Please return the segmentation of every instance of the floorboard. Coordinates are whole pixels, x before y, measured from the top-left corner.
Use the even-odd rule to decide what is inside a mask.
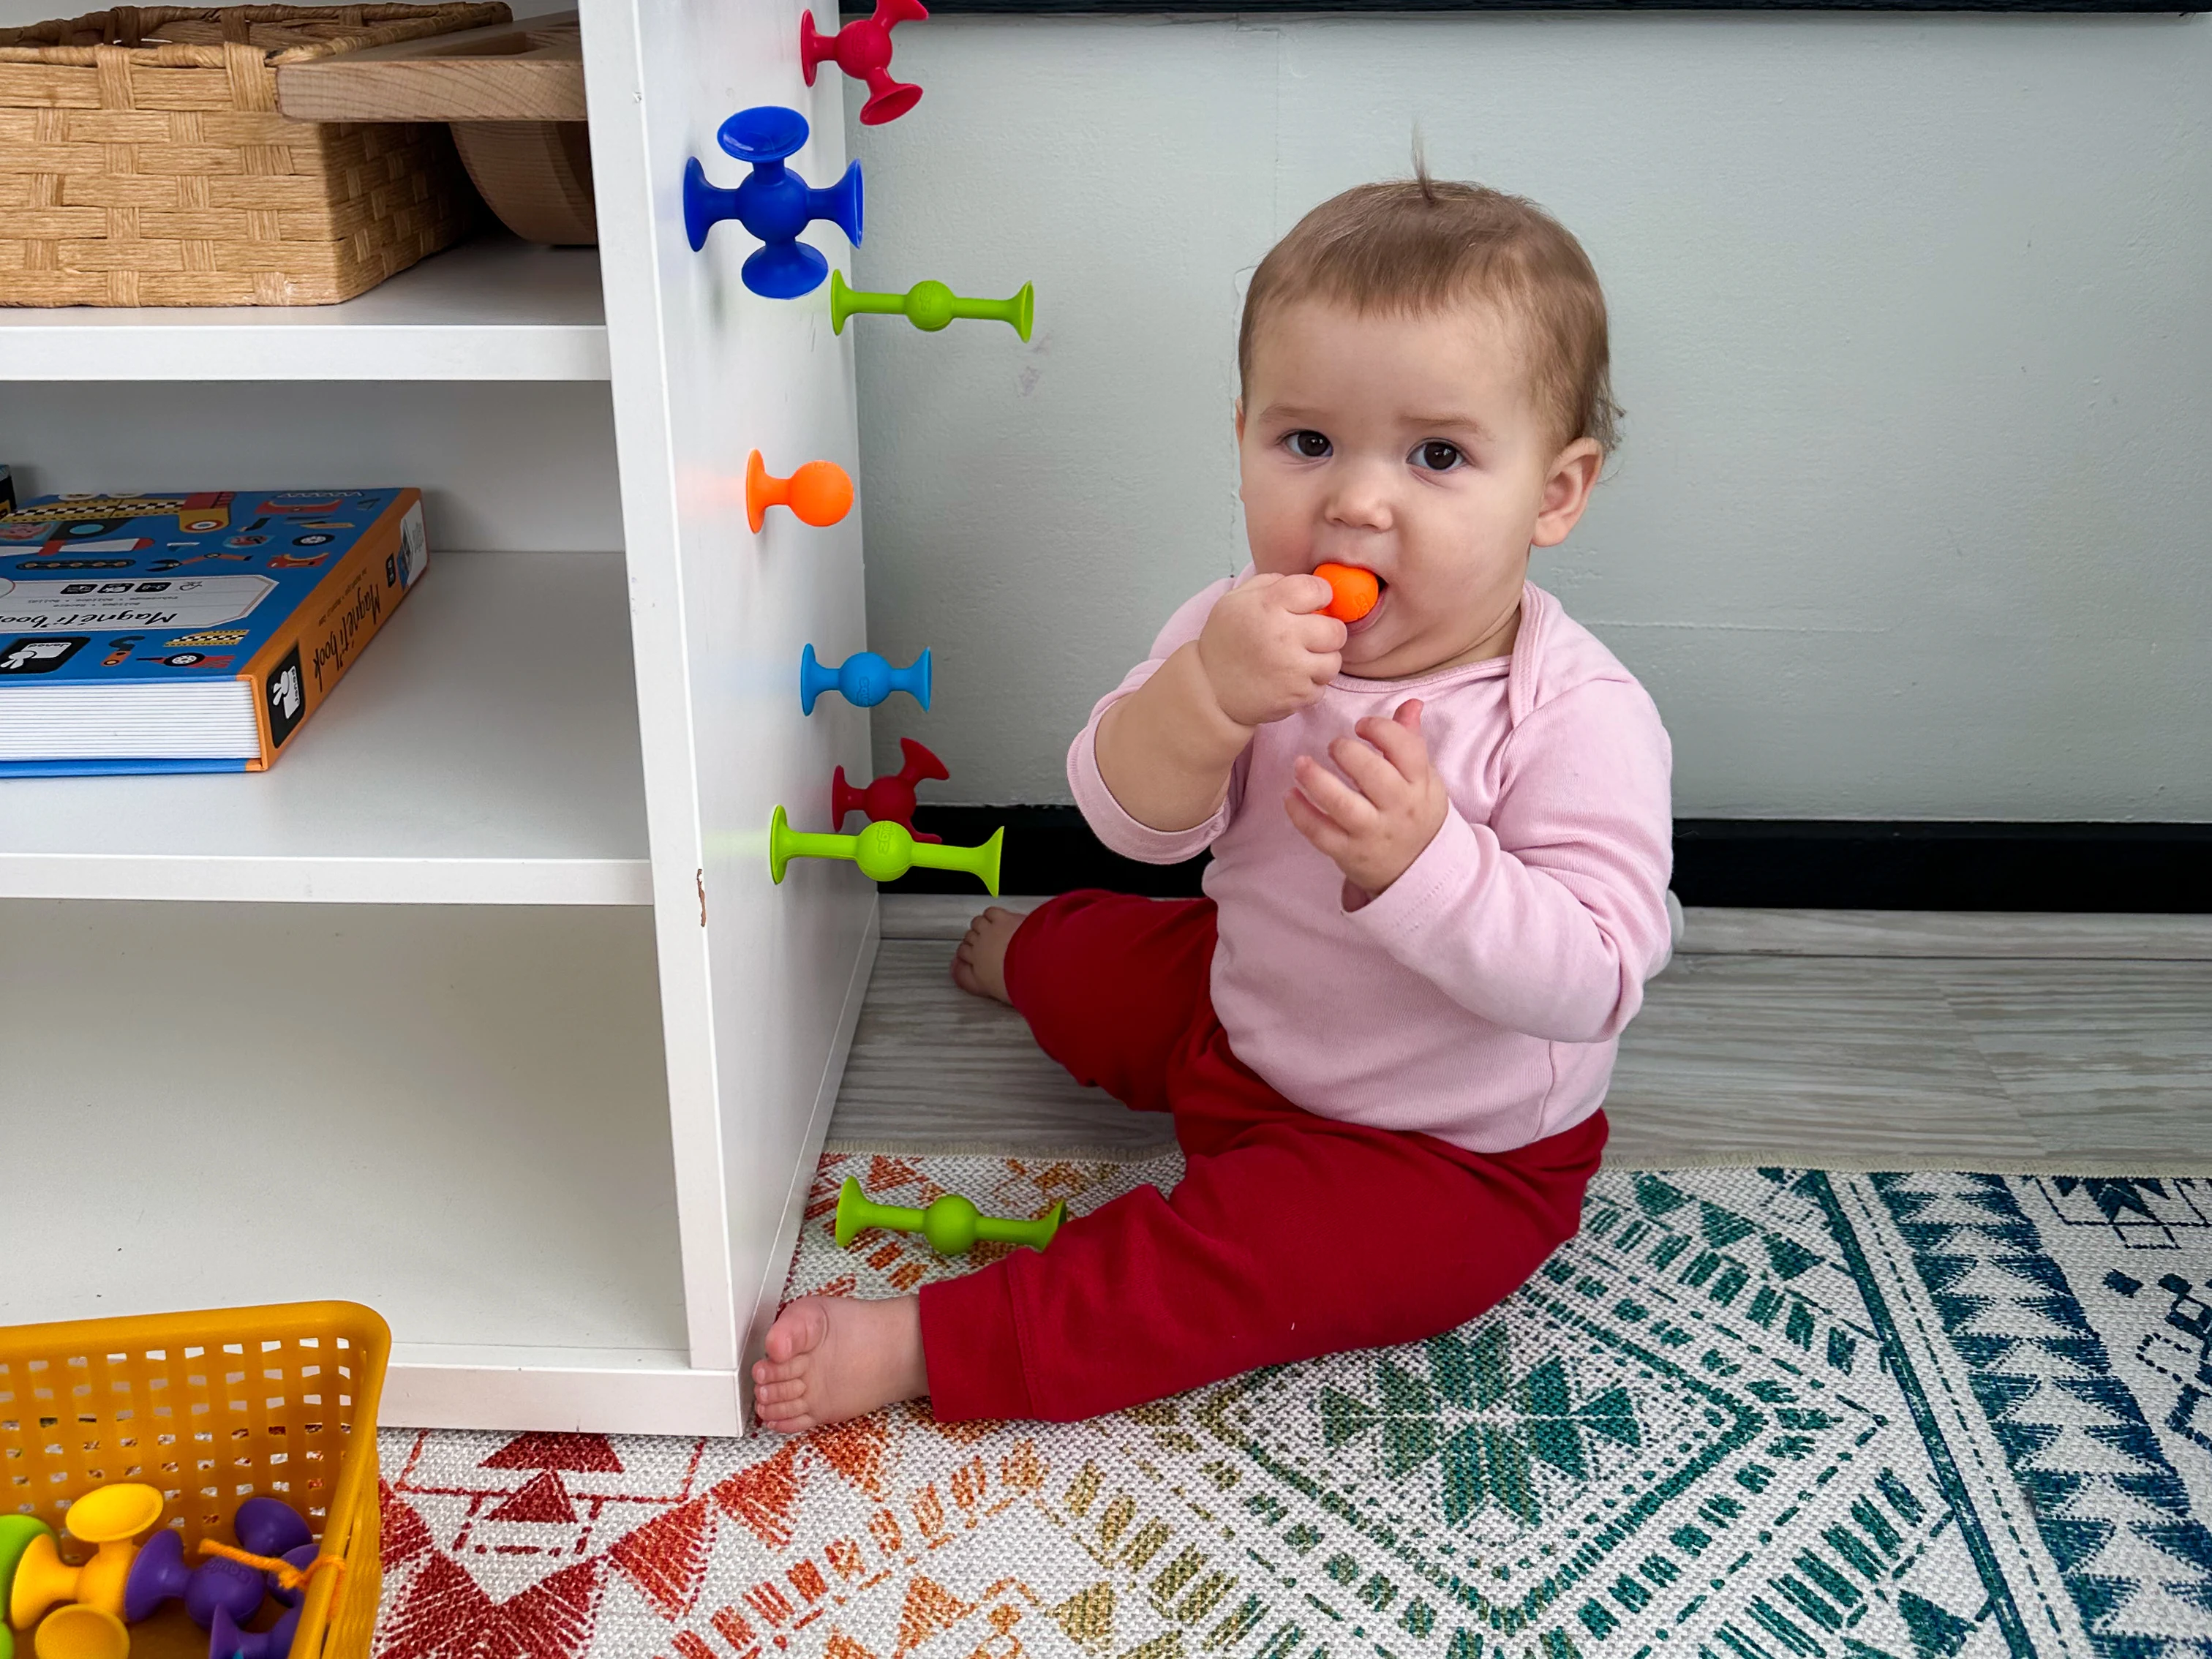
[[[1840,1168],[1956,1167],[2142,1174],[2212,1168],[2212,962],[2197,943],[2201,927],[2160,927],[2163,918],[2030,918],[1887,917],[1871,913],[1758,913],[1757,922],[1692,909],[1682,951],[1656,981],[1623,1042],[1607,1109],[1613,1128],[1607,1161],[1628,1168],[1773,1161]],[[1136,1153],[1170,1140],[1168,1124],[1077,1085],[1036,1050],[1018,1016],[953,987],[946,963],[976,900],[916,896],[884,901],[883,943],[830,1132],[834,1145]]]

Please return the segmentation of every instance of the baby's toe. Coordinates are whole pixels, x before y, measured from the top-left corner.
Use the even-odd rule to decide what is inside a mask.
[[[772,1326],[765,1342],[768,1361],[781,1367],[818,1347],[828,1334],[827,1314],[809,1298],[794,1303],[782,1310]]]

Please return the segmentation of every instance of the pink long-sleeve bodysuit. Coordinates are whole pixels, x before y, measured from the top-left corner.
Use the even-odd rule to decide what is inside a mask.
[[[1178,833],[1151,830],[1124,811],[1101,778],[1094,747],[1100,718],[1200,632],[1212,607],[1235,583],[1222,580],[1177,610],[1144,660],[1097,706],[1069,752],[1068,775],[1091,829],[1114,851],[1151,863],[1176,862],[1212,848],[1204,889],[1218,907],[1211,999],[1234,1054],[1290,1101],[1319,1115],[1387,1129],[1425,1132],[1476,1152],[1514,1150],[1578,1124],[1601,1105],[1621,1032],[1670,949],[1665,895],[1671,866],[1670,744],[1651,699],[1626,668],[1547,593],[1528,584],[1511,655],[1394,682],[1336,677],[1313,706],[1260,729],[1235,767],[1224,805],[1207,823]],[[1414,696],[1424,701],[1421,730],[1453,807],[1434,839],[1393,885],[1361,909],[1345,911],[1339,869],[1297,832],[1282,807],[1301,754],[1327,762],[1328,744]]]

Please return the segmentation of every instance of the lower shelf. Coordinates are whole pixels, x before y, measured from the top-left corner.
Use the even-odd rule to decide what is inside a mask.
[[[385,1314],[398,1345],[385,1420],[417,1425],[735,1431],[735,1377],[690,1371],[651,914],[644,908],[142,904],[19,900],[0,902],[0,1093],[8,1198],[0,1206],[0,1324],[322,1297],[356,1298]]]

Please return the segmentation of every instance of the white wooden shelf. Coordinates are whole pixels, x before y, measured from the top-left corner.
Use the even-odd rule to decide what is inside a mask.
[[[607,380],[611,371],[596,251],[532,247],[502,234],[475,240],[427,259],[351,301],[328,307],[0,309],[0,380],[347,381],[350,380]]]
[[[702,1419],[736,1430],[734,1377],[690,1372],[651,915],[643,910],[471,910],[269,905],[90,905],[0,901],[0,1007],[48,1055],[98,1056],[91,1065],[42,1063],[15,1105],[52,1114],[57,1133],[19,1136],[9,1155],[11,1197],[0,1210],[0,1324],[324,1297],[356,1298],[382,1311],[399,1337],[383,1419],[507,1427],[574,1426],[556,1396],[592,1398],[595,1423],[648,1431]],[[86,1248],[85,1221],[97,1215],[98,1249]]]
[[[260,774],[0,780],[0,896],[104,899],[283,900],[381,903],[650,904],[651,892],[623,557],[611,554],[434,553],[427,575],[271,769]]]
[[[387,480],[418,472],[500,545],[623,544],[625,554],[433,552],[426,578],[267,774],[0,781],[0,1099],[57,1127],[1,1155],[0,1323],[337,1297],[378,1308],[395,1335],[381,1420],[400,1425],[732,1435],[745,1425],[745,1371],[773,1320],[876,950],[875,888],[856,870],[816,862],[771,884],[762,836],[775,803],[818,800],[836,767],[866,771],[868,714],[836,698],[803,715],[791,675],[805,641],[841,657],[866,641],[860,518],[747,533],[738,483],[750,451],[859,466],[853,331],[742,285],[743,236],[689,247],[676,183],[729,109],[776,104],[807,115],[804,176],[835,179],[845,168],[842,79],[802,83],[785,0],[715,0],[682,8],[599,0],[582,16],[599,249],[537,249],[501,236],[448,250],[342,307],[0,311],[0,386],[68,418],[13,423],[7,460],[36,478],[68,465],[84,488],[194,488],[239,458],[322,483],[370,459]],[[607,502],[611,437],[620,535],[520,529],[589,491]],[[68,460],[73,423],[99,427],[98,456]]]

